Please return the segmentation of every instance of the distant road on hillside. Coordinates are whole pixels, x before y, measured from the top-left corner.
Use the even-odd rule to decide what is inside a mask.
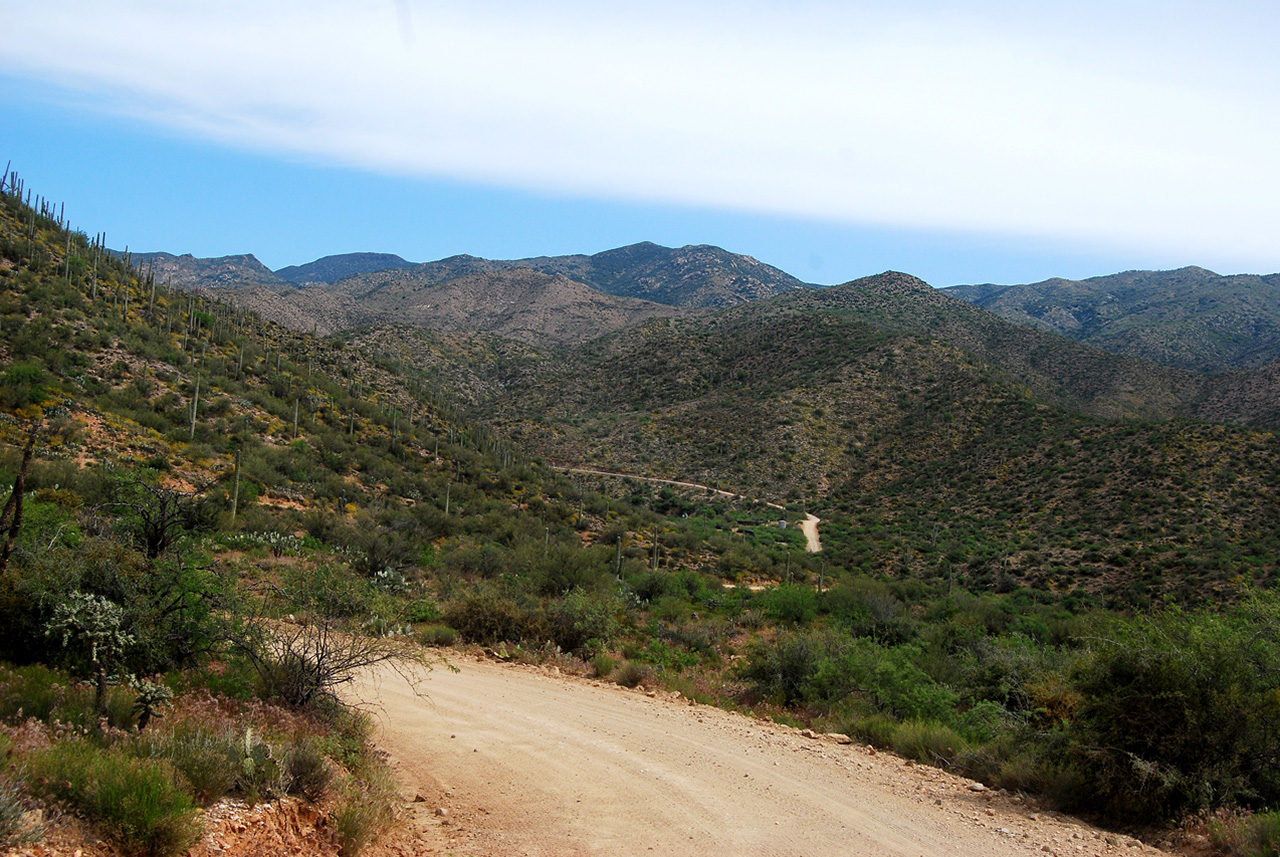
[[[699,483],[642,476],[634,474],[568,466],[553,465],[554,469],[565,473],[629,479],[651,483],[662,484],[707,491],[719,496],[735,499],[756,500],[745,495],[719,489]],[[818,526],[821,519],[808,512],[805,520],[799,524],[806,538],[806,548],[808,552],[816,553],[821,551],[821,544],[818,533]],[[771,508],[786,511],[784,506],[768,501],[758,501]]]

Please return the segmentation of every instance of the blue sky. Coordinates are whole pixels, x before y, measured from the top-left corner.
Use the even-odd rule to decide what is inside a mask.
[[[812,282],[835,283],[887,269],[907,270],[935,284],[1015,282],[1197,264],[1225,273],[1280,271],[1280,165],[1272,152],[1280,133],[1280,14],[1271,2],[1194,3],[1111,0],[1107,3],[769,2],[706,0],[636,4],[606,0],[329,2],[44,1],[0,4],[12,36],[0,42],[0,89],[6,105],[0,151],[38,192],[66,202],[72,222],[118,246],[208,256],[251,251],[273,269],[340,252],[378,250],[422,261],[461,252],[497,258],[597,251],[645,239],[672,246],[707,242],[752,255]]]

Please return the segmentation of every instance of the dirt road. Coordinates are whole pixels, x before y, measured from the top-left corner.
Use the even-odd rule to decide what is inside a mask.
[[[811,513],[807,513],[806,520],[799,524],[806,538],[806,550],[810,553],[817,553],[821,551],[821,542],[819,536],[818,526],[821,522],[821,519]]]
[[[534,668],[460,659],[460,674],[437,668],[423,685],[430,698],[419,697],[400,677],[384,673],[360,689],[367,699],[378,698],[379,743],[390,752],[409,794],[419,794],[412,820],[420,828],[393,853],[450,853],[492,857],[522,855],[659,855],[709,857],[753,855],[910,855],[1084,855],[1161,853],[1121,836],[1103,833],[1064,817],[1036,811],[1017,798],[976,790],[970,782],[858,745],[848,745],[673,698],[562,676]]]
[[[744,495],[726,491],[698,483],[593,469],[564,466],[557,466],[556,469],[566,473],[628,479],[657,484],[663,484],[686,488],[705,490],[719,496],[736,499],[749,499]],[[799,523],[806,538],[806,551],[812,553],[817,553],[821,551],[818,527],[822,520],[811,513],[807,513],[805,521]],[[786,506],[762,500],[767,507],[786,511]]]

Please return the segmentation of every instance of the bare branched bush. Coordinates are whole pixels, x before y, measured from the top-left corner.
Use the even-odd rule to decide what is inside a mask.
[[[261,615],[246,620],[239,646],[254,665],[266,695],[296,707],[304,708],[338,700],[338,690],[372,667],[387,664],[412,679],[428,668],[420,650],[394,638],[367,635],[345,620],[318,610],[291,622],[276,621]]]

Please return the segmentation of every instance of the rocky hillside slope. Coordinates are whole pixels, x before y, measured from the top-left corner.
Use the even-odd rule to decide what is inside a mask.
[[[982,285],[952,287],[944,291],[1019,324],[1049,330],[1112,352],[1140,357],[1169,366],[1208,372],[1222,372],[1260,367],[1280,358],[1280,274],[1222,276],[1197,266],[1167,271],[1133,271],[1076,281],[1056,278],[1032,284],[1006,286]]]

